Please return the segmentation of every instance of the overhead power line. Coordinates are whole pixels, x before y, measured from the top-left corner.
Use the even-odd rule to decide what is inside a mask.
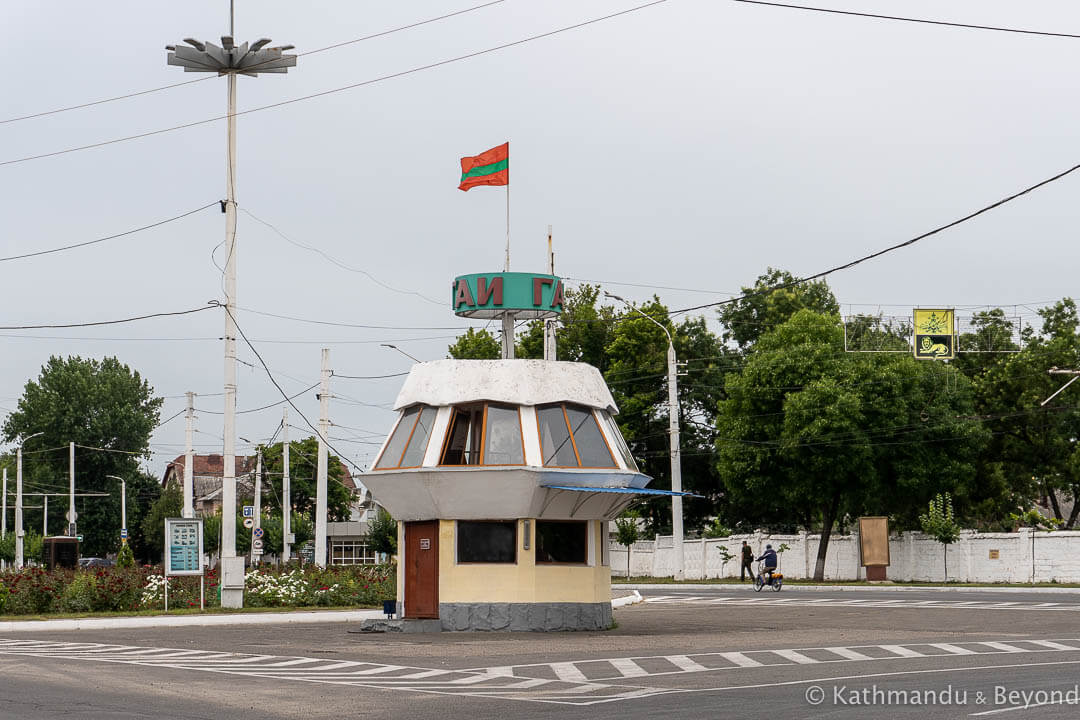
[[[0,257],[0,262],[22,259],[50,254],[88,246],[130,235],[176,221],[210,208],[219,206],[219,200],[175,216],[133,229],[97,239],[46,250],[4,257]]]
[[[734,2],[757,5],[841,15],[942,26],[1021,34],[1078,39],[1080,34],[1075,34],[1035,30],[944,21],[930,19],[869,13],[801,5],[772,2],[761,0],[733,0]]]
[[[216,76],[214,74],[192,80],[179,82],[135,92],[50,110],[0,120],[0,125],[62,113],[154,93],[178,87],[206,81]],[[365,36],[296,54],[299,57],[307,56],[388,35],[443,20],[505,2],[505,0],[494,0],[485,3],[425,20],[371,34]],[[257,68],[260,64],[251,66]]]
[[[126,323],[153,318],[185,315],[214,309],[217,305],[208,305],[206,306],[182,311],[154,313],[114,320],[75,323],[14,326],[0,326],[0,330],[46,329],[55,328],[65,328],[109,325]]]
[[[1039,182],[960,218],[910,239],[829,269],[785,283],[724,300],[670,311],[669,315],[684,313],[711,307],[737,303],[742,300],[802,284],[852,267],[910,245],[959,225],[1004,205],[1033,191],[1063,178],[1080,169],[1080,163]]]
[[[608,20],[668,2],[668,0],[654,0],[647,3],[571,25],[566,26],[481,50],[430,63],[394,73],[307,95],[235,112],[234,117],[260,112],[367,86],[485,55]],[[181,130],[227,119],[230,115],[223,115],[160,129],[40,154],[0,161],[0,166],[16,164],[115,144]]]

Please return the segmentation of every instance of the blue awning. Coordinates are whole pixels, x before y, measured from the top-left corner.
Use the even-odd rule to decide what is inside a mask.
[[[705,497],[700,495],[688,492],[678,492],[666,490],[643,488],[615,487],[559,486],[555,485],[542,485],[541,487],[549,489],[601,493],[610,493],[633,494],[660,496],[676,496]]]

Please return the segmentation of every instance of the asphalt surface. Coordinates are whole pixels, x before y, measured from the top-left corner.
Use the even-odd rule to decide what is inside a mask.
[[[1080,714],[1080,592],[828,591],[785,587],[780,593],[754,593],[749,587],[671,588],[642,590],[646,602],[614,610],[618,628],[604,633],[532,634],[489,633],[363,634],[348,624],[0,633],[0,718],[411,718],[472,719],[480,717],[699,718],[1076,718]]]

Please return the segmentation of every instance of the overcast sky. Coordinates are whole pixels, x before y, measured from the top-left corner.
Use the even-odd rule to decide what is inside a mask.
[[[772,266],[807,275],[918,235],[1079,163],[1078,40],[960,29],[777,9],[717,0],[671,0],[653,7],[506,50],[239,118],[239,321],[287,392],[295,393],[319,381],[320,347],[330,347],[333,370],[350,376],[405,372],[411,361],[379,344],[391,341],[422,360],[438,359],[466,324],[449,311],[449,283],[456,274],[501,269],[505,228],[505,188],[458,191],[459,157],[511,142],[512,269],[544,270],[547,225],[554,225],[558,275],[609,282],[612,291],[639,302],[655,292],[673,309],[723,299]],[[1000,306],[1029,320],[1035,308],[1077,292],[1080,179],[1080,172],[960,227],[828,279],[845,310],[907,315],[913,306]],[[224,122],[219,122],[0,168],[1,256],[92,240],[172,217],[224,198]],[[0,53],[5,65],[0,120],[204,77],[167,66],[164,46],[192,37],[215,41],[228,30],[228,0],[78,2],[5,2],[0,9]],[[224,238],[224,216],[214,207],[165,226],[70,252],[0,263],[0,325],[85,322],[199,307],[224,295],[212,254]],[[185,390],[198,392],[198,452],[221,452],[222,311],[212,311],[95,329],[0,331],[0,415],[7,413],[50,355],[116,356],[146,377],[165,401],[162,420],[183,409]],[[238,79],[240,110],[353,84],[487,48],[632,7],[645,0],[508,0],[475,12],[305,57],[288,74]],[[226,81],[213,79],[90,108],[0,125],[0,162],[203,120],[224,113]],[[483,0],[415,0],[409,3],[236,0],[236,39],[268,37],[304,52],[470,7]],[[976,0],[830,3],[826,7],[1080,34],[1080,7],[1073,3]],[[334,446],[364,467],[389,427],[401,378],[333,382]],[[251,351],[241,343],[238,404],[241,411],[281,400]],[[181,416],[154,432],[151,472],[184,450]],[[253,441],[269,439],[282,416],[276,407],[239,416],[239,435]],[[254,218],[378,280],[345,269],[284,239]],[[395,329],[351,328],[272,318],[251,311]],[[314,423],[319,409],[313,390],[295,401]]]

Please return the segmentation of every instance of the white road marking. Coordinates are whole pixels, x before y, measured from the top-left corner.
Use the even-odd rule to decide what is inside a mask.
[[[903,609],[986,609],[990,610],[1080,612],[1080,603],[974,600],[917,600],[905,598],[891,599],[869,599],[838,597],[816,598],[802,596],[779,598],[772,593],[765,595],[755,595],[732,597],[710,597],[670,595],[650,596],[644,597],[645,603],[672,604],[691,604],[712,606],[772,606],[795,607],[847,607]]]
[[[948,653],[956,655],[969,655],[976,654],[976,651],[971,650],[951,644],[945,643],[929,643],[930,646],[943,650]]]
[[[906,647],[898,645],[881,645],[880,647],[900,657],[925,657],[925,654],[918,652]]]
[[[608,661],[611,665],[625,677],[637,677],[646,676],[650,674],[630,659],[622,658]]]
[[[748,657],[742,653],[738,652],[723,652],[717,654],[740,667],[759,667],[763,665],[761,662]]]
[[[829,647],[825,649],[846,659],[857,661],[865,661],[874,659],[869,656],[846,647]]]
[[[672,656],[667,656],[664,658],[685,672],[697,672],[706,671],[709,669],[704,666],[691,659],[685,655],[676,655]]]
[[[995,641],[984,641],[979,644],[988,646],[1007,653],[1024,652],[1026,651],[1023,649],[1007,643]]]
[[[797,664],[812,664],[819,663],[820,661],[802,654],[794,650],[783,649],[779,650],[772,650],[773,653],[791,661]]]
[[[1057,650],[1080,650],[1080,648],[1062,644],[1057,642],[1045,640],[1028,640],[1025,642],[1028,642],[1045,647]]]
[[[560,680],[576,682],[588,682],[586,676],[572,663],[566,661],[561,663],[551,663],[551,669]]]

